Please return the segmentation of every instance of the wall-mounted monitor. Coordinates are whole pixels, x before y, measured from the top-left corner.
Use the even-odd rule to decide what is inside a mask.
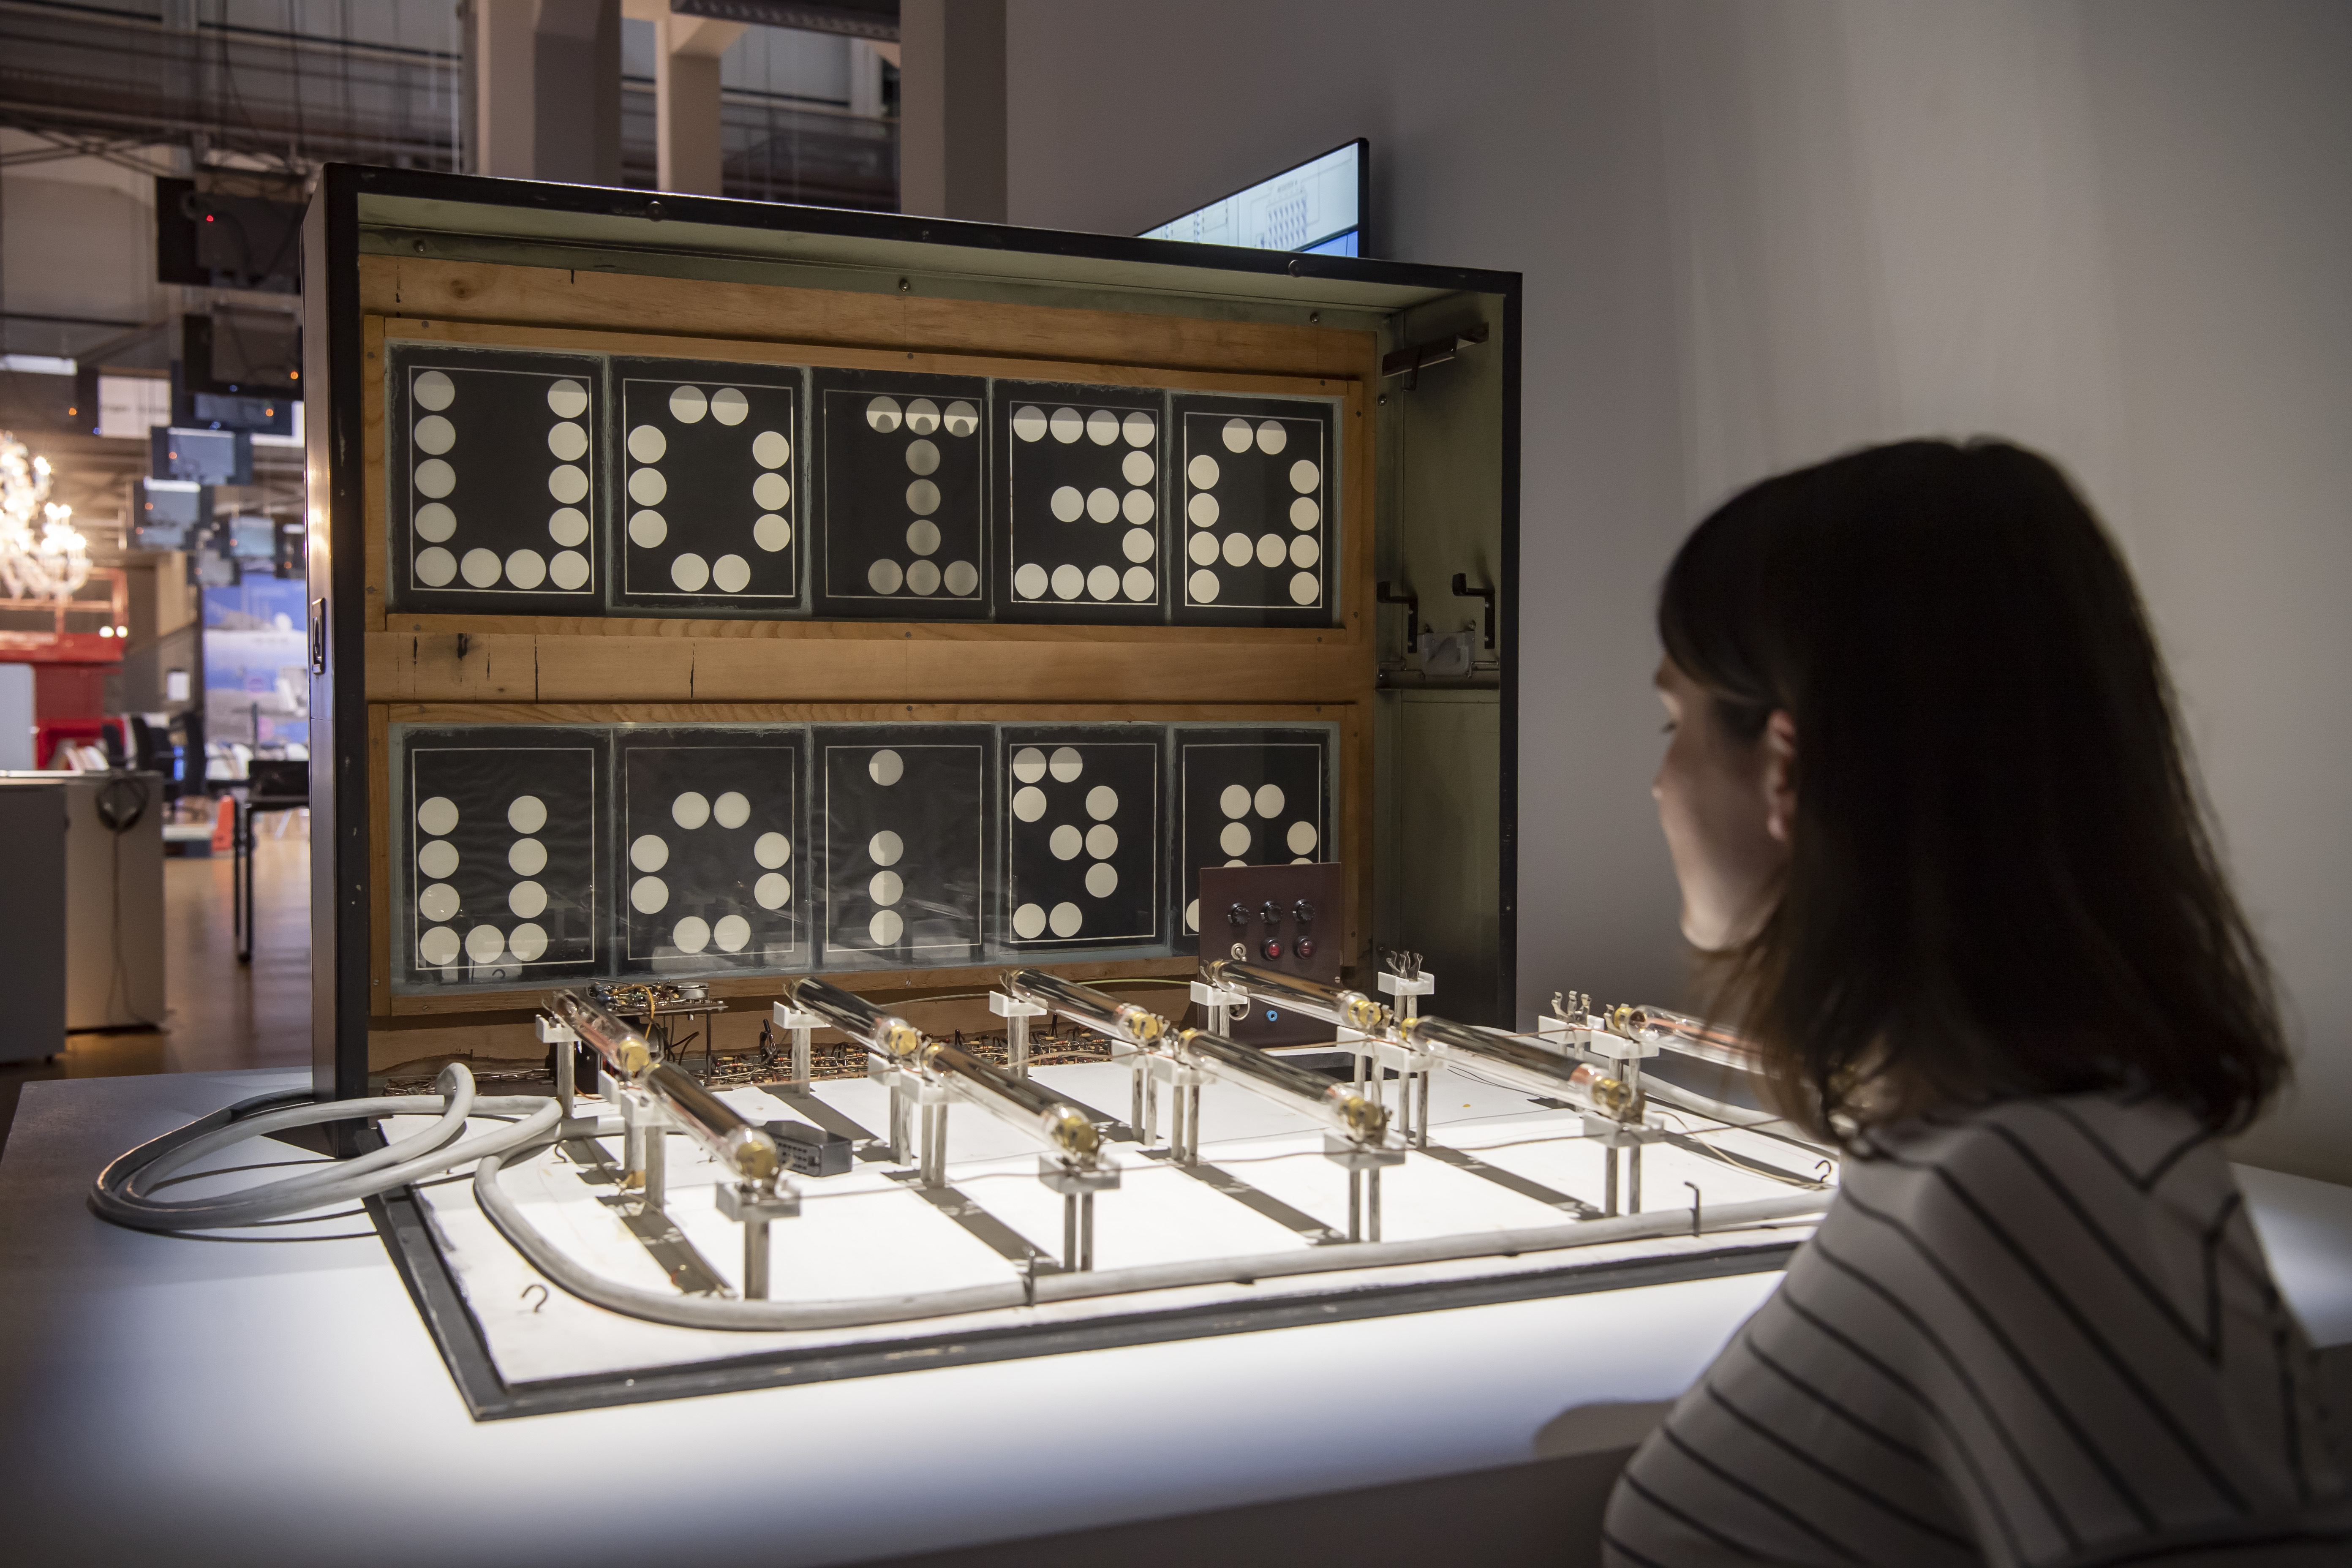
[[[151,431],[151,479],[215,485],[245,485],[252,483],[252,437],[246,432],[158,426]]]
[[[1331,255],[1356,256],[1371,253],[1364,237],[1370,205],[1368,140],[1359,139],[1142,233],[1141,237]]]
[[[201,548],[213,525],[213,495],[210,487],[188,480],[146,479],[137,481],[130,542],[133,549],[193,550]]]

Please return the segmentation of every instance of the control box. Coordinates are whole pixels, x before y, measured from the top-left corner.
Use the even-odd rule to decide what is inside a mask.
[[[1340,978],[1344,881],[1339,862],[1202,868],[1199,884],[1200,955],[1204,959],[1233,959],[1334,985]],[[1223,1026],[1223,1032],[1239,1042],[1260,1046],[1307,1044],[1334,1038],[1334,1026],[1328,1022],[1259,1005]]]

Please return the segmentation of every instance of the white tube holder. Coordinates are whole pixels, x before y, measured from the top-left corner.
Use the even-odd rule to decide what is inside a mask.
[[[791,1039],[789,1080],[792,1085],[805,1089],[812,1080],[811,1034],[814,1028],[826,1026],[824,1020],[814,1015],[795,1010],[781,1001],[772,1005],[772,1024],[777,1029],[788,1032]]]
[[[1007,1020],[1008,1068],[1013,1078],[1025,1079],[1029,1073],[1029,1019],[1047,1016],[1049,1010],[1043,1005],[1023,1001],[1000,991],[991,991],[988,1004],[992,1013]]]

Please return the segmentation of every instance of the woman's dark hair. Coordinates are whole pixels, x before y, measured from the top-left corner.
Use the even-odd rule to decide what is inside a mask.
[[[2287,1065],[2269,972],[2221,871],[2179,739],[2170,685],[2128,572],[2099,524],[2053,463],[2012,445],[1914,441],[1869,449],[1755,484],[1706,518],[1680,549],[1661,592],[1658,629],[1673,663],[1714,698],[1715,721],[1751,744],[1777,709],[1794,719],[1797,781],[1790,857],[1774,910],[1755,937],[1720,959],[1718,1008],[1752,1035],[1789,1114],[1833,1136],[1952,1102],[2112,1088],[2175,1100],[2216,1131],[2242,1129],[2285,1079]]]

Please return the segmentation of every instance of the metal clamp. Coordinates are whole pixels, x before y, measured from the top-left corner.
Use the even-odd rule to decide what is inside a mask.
[[[624,1190],[638,1191],[646,1206],[657,1209],[666,1203],[666,1139],[675,1123],[656,1097],[638,1086],[616,1080],[600,1068],[597,1091],[618,1110],[624,1123],[624,1154],[620,1184]]]
[[[1245,1016],[1251,1005],[1248,994],[1239,987],[1209,984],[1196,979],[1190,984],[1191,1000],[1203,1008],[1205,1017],[1219,1024],[1237,1020]],[[1224,1010],[1222,1018],[1210,1010],[1221,1007]]]
[[[1007,1020],[1008,1069],[1015,1079],[1026,1079],[1029,1071],[1029,1019],[1048,1016],[1046,1007],[1013,997],[1001,991],[992,990],[989,994],[990,1012]]]
[[[1094,1199],[1096,1193],[1118,1189],[1121,1181],[1118,1168],[1106,1165],[1084,1168],[1045,1154],[1039,1159],[1038,1180],[1049,1189],[1064,1196],[1064,1230],[1063,1268],[1072,1271],[1088,1271],[1094,1268]]]
[[[574,1101],[576,1091],[576,1053],[581,1037],[571,1026],[546,1014],[540,1014],[535,1020],[539,1041],[552,1047],[556,1092],[563,1122],[568,1123],[575,1119]]]
[[[1326,1133],[1323,1155],[1349,1172],[1349,1215],[1348,1240],[1379,1242],[1381,1238],[1381,1171],[1403,1163],[1406,1157],[1403,1150],[1375,1147]]]
[[[745,1300],[765,1300],[770,1294],[771,1240],[769,1224],[775,1219],[796,1217],[800,1213],[800,1194],[790,1183],[779,1180],[772,1188],[754,1184],[721,1182],[716,1189],[716,1204],[720,1214],[743,1225],[744,1257],[741,1294]]]
[[[811,1035],[814,1029],[827,1026],[825,1021],[814,1015],[794,1009],[783,1002],[772,1004],[772,1017],[773,1027],[790,1034],[791,1054],[789,1081],[792,1086],[805,1089],[813,1079]]]

